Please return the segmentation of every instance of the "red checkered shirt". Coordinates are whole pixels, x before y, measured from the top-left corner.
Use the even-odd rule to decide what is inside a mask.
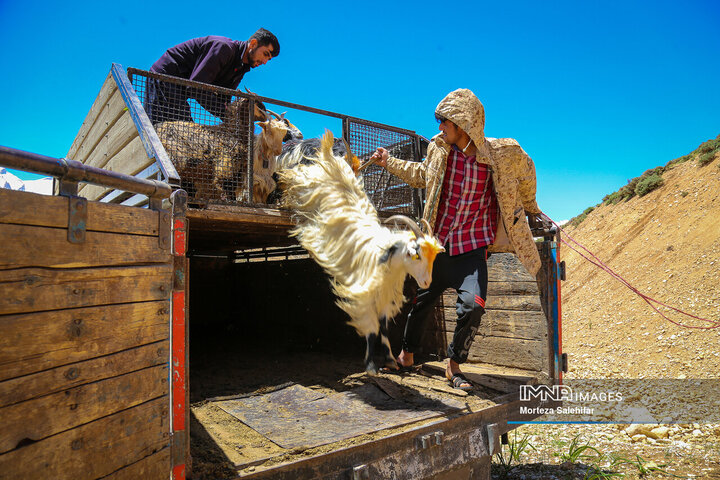
[[[498,208],[489,165],[475,162],[475,156],[467,157],[454,147],[449,155],[437,212],[436,230],[439,241],[448,248],[450,256],[462,254],[493,243],[498,220]]]

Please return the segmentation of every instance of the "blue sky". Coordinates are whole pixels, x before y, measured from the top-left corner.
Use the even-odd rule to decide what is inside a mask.
[[[415,130],[428,138],[437,132],[433,107],[452,89],[463,87],[472,89],[486,106],[486,136],[516,138],[537,164],[539,206],[555,220],[571,218],[644,171],[694,150],[699,144],[720,134],[720,1],[627,1],[363,2],[357,3],[272,1],[255,3],[178,1],[171,3],[73,2],[0,0],[0,90],[4,95],[0,120],[0,144],[57,157],[65,156],[112,63],[146,69],[168,48],[190,38],[213,34],[244,40],[261,25],[273,31],[281,41],[281,56],[247,74],[242,84],[258,94]],[[323,125],[312,122],[298,125],[308,137],[321,134]]]

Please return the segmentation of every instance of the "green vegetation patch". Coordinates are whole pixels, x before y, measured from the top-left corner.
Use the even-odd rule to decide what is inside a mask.
[[[640,180],[637,184],[635,189],[635,193],[640,197],[645,195],[658,188],[664,184],[664,181],[661,175],[653,174]]]
[[[703,143],[691,153],[672,160],[664,166],[660,166],[646,171],[640,176],[629,180],[627,185],[623,186],[617,191],[607,195],[603,199],[603,204],[612,205],[620,202],[629,200],[635,196],[641,197],[662,186],[664,183],[662,176],[664,172],[669,170],[680,164],[697,158],[698,162],[698,166],[702,167],[712,162],[720,151],[720,134],[715,139],[711,139]],[[582,215],[571,220],[581,222],[585,218],[579,219]]]
[[[693,159],[698,158],[698,165],[703,166],[713,161],[715,155],[720,149],[720,134],[715,139],[711,139],[703,143],[692,152],[691,153],[670,161],[666,164],[666,168],[669,169],[679,164]]]
[[[715,152],[707,152],[703,154],[698,158],[698,162],[699,166],[704,166],[710,163],[714,160],[715,156]]]
[[[588,208],[584,210],[581,214],[573,218],[567,223],[573,227],[577,227],[583,221],[584,221],[588,214],[592,212],[596,207],[588,207]]]

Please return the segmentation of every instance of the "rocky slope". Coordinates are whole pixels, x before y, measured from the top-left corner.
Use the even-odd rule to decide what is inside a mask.
[[[720,153],[714,153],[714,160],[698,162],[699,154],[689,161],[674,164],[663,173],[663,185],[643,196],[597,206],[575,227],[566,226],[566,233],[584,246],[641,292],[664,303],[715,323],[693,319],[659,306],[671,320],[693,327],[711,327],[720,324]],[[569,377],[581,378],[686,379],[720,379],[720,329],[691,329],[676,325],[663,318],[637,295],[563,244],[560,255],[567,265],[567,279],[563,284],[563,350],[569,354]],[[659,425],[528,425],[517,430],[517,439],[525,438],[531,443],[519,460],[523,465],[508,469],[495,465],[493,478],[521,479],[563,479],[606,478],[588,465],[601,465],[608,474],[624,474],[623,478],[693,478],[720,478],[720,423],[711,419],[707,423]],[[718,395],[700,400],[714,419],[719,417]],[[580,446],[589,445],[598,450],[586,449],[587,457],[567,462],[573,451],[573,438]],[[613,463],[618,456],[635,461]]]
[[[566,232],[643,293],[669,305],[720,324],[720,169],[717,160],[700,168],[692,161],[680,164],[663,175],[664,185],[646,195],[613,205],[601,205],[591,212],[578,227]],[[587,378],[611,376],[627,378],[718,378],[720,372],[720,328],[709,330],[684,328],[665,320],[632,291],[563,245],[562,257],[567,265],[567,281],[563,284],[564,350],[569,353],[571,370]],[[671,320],[693,327],[708,327],[714,324],[687,317],[660,307]]]

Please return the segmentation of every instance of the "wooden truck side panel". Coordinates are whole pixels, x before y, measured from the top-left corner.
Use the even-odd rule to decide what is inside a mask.
[[[85,241],[72,244],[68,239],[69,199],[0,189],[0,284],[4,285],[0,305],[0,434],[0,478],[167,478],[170,469],[169,382],[170,297],[172,290],[173,267],[170,249],[159,246],[159,212],[131,207],[88,202]]]
[[[164,149],[159,146],[159,140],[136,96],[127,92],[132,89],[126,75],[119,66],[113,66],[76,136],[67,154],[67,158],[87,165],[142,178],[155,178],[172,181],[177,174]],[[98,200],[120,202],[113,197],[121,195],[118,191],[104,185],[82,184],[77,194],[90,200]],[[167,172],[168,178],[161,173],[160,164]],[[126,194],[120,200],[127,199],[130,195]]]
[[[535,280],[514,256],[492,254],[488,263],[488,296],[485,314],[469,352],[468,361],[502,366],[540,372],[549,372],[549,366],[546,352],[548,339],[545,317],[542,310],[539,289]],[[457,317],[455,304],[457,294],[450,289],[443,294],[444,330],[448,343],[451,342]]]

